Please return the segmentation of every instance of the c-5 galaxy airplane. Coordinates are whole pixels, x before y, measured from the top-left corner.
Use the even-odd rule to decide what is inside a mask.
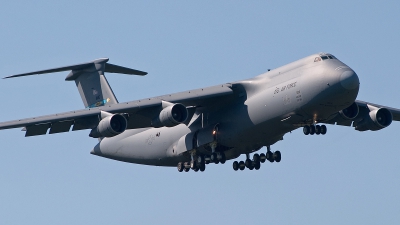
[[[359,78],[351,68],[330,54],[322,53],[309,56],[250,79],[172,94],[122,103],[118,102],[104,75],[104,72],[138,75],[146,75],[147,73],[108,63],[108,58],[99,59],[91,62],[4,77],[8,78],[72,70],[64,80],[75,82],[86,109],[0,123],[0,129],[5,129],[23,127],[26,136],[31,136],[64,132],[79,130],[90,129],[90,137],[99,139],[99,143],[92,149],[91,154],[121,161],[140,164],[160,166],[177,166],[179,172],[192,170],[196,171],[204,171],[208,163],[223,164],[228,160],[234,159],[245,153],[247,160],[233,163],[233,170],[259,169],[261,164],[267,160],[271,162],[281,162],[281,155],[279,151],[272,152],[270,146],[281,140],[286,133],[302,127],[305,135],[323,135],[327,133],[326,123],[354,127],[357,131],[378,130],[388,127],[393,120],[400,121],[400,110],[366,102],[356,100],[359,89]],[[251,159],[250,154],[259,150],[264,146],[268,147],[266,153],[253,154]]]

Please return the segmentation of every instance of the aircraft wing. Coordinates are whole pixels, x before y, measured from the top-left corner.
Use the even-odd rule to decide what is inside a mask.
[[[366,102],[358,100],[354,101],[358,106],[359,112],[357,116],[355,118],[351,120],[345,119],[341,116],[340,117],[339,113],[333,118],[325,122],[325,123],[346,126],[351,126],[355,127],[356,126],[358,122],[362,121],[363,119],[367,117],[371,110],[372,109],[380,108],[384,108],[390,111],[393,117],[393,121],[400,121],[400,109],[384,106],[378,104]]]
[[[114,114],[124,114],[128,121],[127,129],[131,129],[147,127],[152,127],[151,123],[152,119],[159,115],[162,109],[162,101],[174,103],[179,103],[184,105],[190,109],[195,109],[197,107],[204,107],[221,104],[221,100],[225,101],[232,96],[233,92],[229,85],[220,85],[201,89],[197,89],[189,91],[140,100],[127,102],[93,108],[88,108],[80,110],[24,119],[5,122],[0,123],[0,130],[23,127],[26,132],[26,136],[32,136],[46,134],[50,127],[49,134],[64,132],[68,132],[73,125],[72,130],[90,129],[96,127],[101,119],[100,115],[102,111]],[[192,110],[191,115],[195,112]]]
[[[373,103],[366,102],[362,101],[356,100],[356,102],[360,108],[362,107],[364,108],[369,106],[367,105],[370,105],[379,108],[385,108],[389,110],[392,114],[393,116],[393,120],[396,121],[400,121],[400,109],[398,109],[390,107],[380,105]]]

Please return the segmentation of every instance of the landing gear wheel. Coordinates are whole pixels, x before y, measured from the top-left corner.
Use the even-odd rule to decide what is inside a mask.
[[[254,168],[255,170],[259,170],[261,165],[259,161],[258,163],[255,163]]]
[[[245,164],[246,167],[249,168],[252,166],[252,161],[250,159],[246,159]]]
[[[219,153],[222,154],[220,156],[220,160],[218,160],[222,163],[220,164],[224,164],[226,162],[226,158],[225,153],[221,152],[223,153]]]
[[[270,162],[272,162],[270,163],[274,162],[273,153],[271,151],[267,151],[266,155],[266,159]]]
[[[181,172],[183,171],[184,167],[183,163],[181,162],[179,162],[177,166],[178,171]]]
[[[316,127],[313,125],[311,125],[310,128],[310,135],[314,135],[316,130]]]
[[[305,135],[309,135],[310,133],[310,126],[306,125],[303,127],[303,132]]]
[[[217,164],[219,163],[217,156],[217,153],[213,152],[215,153],[212,153],[210,158],[211,162],[215,162],[213,163]]]
[[[199,167],[196,166],[193,170],[196,172],[198,172],[199,171]]]
[[[201,172],[205,171],[205,167],[206,169],[205,164],[200,164],[199,168]]]
[[[234,171],[237,171],[239,168],[239,163],[236,161],[233,162],[233,167]]]
[[[182,169],[186,172],[188,172],[190,169],[190,163],[188,162],[184,162],[184,169]]]
[[[239,164],[239,168],[240,170],[244,170],[245,168],[245,163],[242,161],[240,161]]]
[[[280,162],[281,160],[281,155],[280,151],[275,151],[273,154],[273,158],[275,162]]]
[[[258,155],[257,153],[253,155],[253,159],[254,163],[258,164],[257,163],[259,164],[260,162],[260,155]]]
[[[324,135],[327,133],[327,127],[325,125],[321,125],[321,134]]]
[[[194,170],[197,168],[197,162],[193,160],[190,162],[190,168]]]
[[[260,156],[260,162],[263,163],[266,161],[266,155],[263,153],[261,153]]]
[[[250,166],[248,168],[249,170],[253,170],[254,168],[254,162],[251,162]]]
[[[200,155],[202,156],[198,156],[197,159],[198,166],[199,165],[206,163],[205,162],[204,156]]]
[[[321,126],[320,125],[316,125],[315,128],[315,134],[319,135],[320,133],[321,135]]]

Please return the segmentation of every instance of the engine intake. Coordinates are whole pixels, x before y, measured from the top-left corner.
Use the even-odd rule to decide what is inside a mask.
[[[100,121],[97,127],[92,129],[89,135],[89,136],[94,138],[103,137],[112,137],[117,135],[125,131],[127,127],[127,121],[125,117],[121,115],[117,114],[115,114],[106,117]]]
[[[165,108],[160,112],[159,116],[154,119],[153,118],[152,125],[155,127],[160,127],[164,126],[168,127],[172,127],[184,122],[187,118],[188,116],[188,112],[185,106],[181,104],[177,103],[179,104],[173,104]]]
[[[346,108],[340,111],[339,112],[339,113],[343,119],[349,120],[353,120],[354,119],[358,116],[359,112],[359,108],[357,104],[354,102],[353,104]]]
[[[374,131],[382,129],[390,125],[393,119],[392,113],[389,110],[385,108],[380,108],[369,112],[368,116],[366,116],[363,120],[356,124],[355,129],[361,131],[370,130]]]

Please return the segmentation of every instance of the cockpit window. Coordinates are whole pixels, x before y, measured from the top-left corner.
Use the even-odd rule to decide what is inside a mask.
[[[327,55],[320,55],[320,57],[316,57],[314,60],[314,62],[318,62],[322,60],[335,59],[337,59],[335,56],[326,54]]]
[[[324,60],[328,59],[328,56],[321,56],[322,60]]]

